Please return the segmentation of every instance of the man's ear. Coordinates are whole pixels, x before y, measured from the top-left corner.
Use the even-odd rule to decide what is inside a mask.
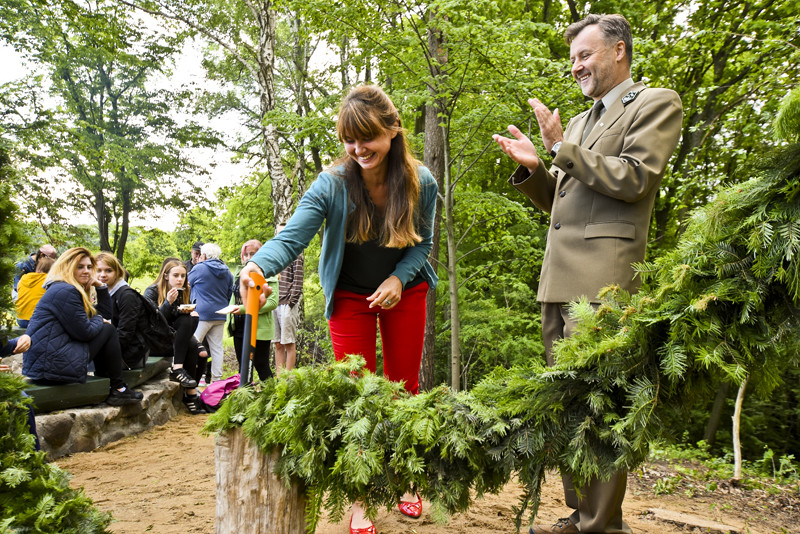
[[[626,54],[626,47],[624,42],[620,40],[614,46],[615,59],[618,61],[627,61]]]

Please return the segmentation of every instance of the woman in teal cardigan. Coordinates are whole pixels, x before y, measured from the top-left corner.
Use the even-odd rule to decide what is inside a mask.
[[[283,230],[260,249],[241,271],[245,287],[250,285],[244,275],[254,271],[270,276],[280,272],[299,255],[324,224],[324,233],[319,264],[319,276],[326,303],[325,315],[328,320],[335,357],[338,361],[350,354],[362,354],[370,371],[376,371],[376,324],[380,326],[384,377],[402,383],[408,392],[415,394],[419,391],[419,374],[425,330],[426,298],[428,291],[435,288],[437,277],[427,258],[431,250],[438,188],[432,174],[414,158],[407,141],[399,113],[385,92],[376,86],[366,85],[353,89],[343,101],[337,117],[337,132],[346,154],[326,171],[321,173],[301,199],[296,210]],[[359,503],[354,503],[350,526],[350,534],[374,534],[376,530]],[[409,492],[400,500],[399,510],[408,517],[419,518],[423,510],[420,497]]]
[[[267,279],[267,283],[272,290],[263,307],[259,310],[257,327],[256,344],[252,362],[259,379],[263,381],[273,376],[270,367],[270,345],[275,333],[272,311],[278,306],[279,293],[278,288],[278,279],[275,275]],[[241,366],[242,349],[244,342],[244,308],[239,291],[235,291],[231,299],[231,304],[238,305],[239,309],[229,315],[227,319],[227,328],[234,341],[235,350],[237,359]],[[263,245],[260,241],[254,239],[246,242],[242,247],[240,256],[242,264],[234,275],[235,280],[234,287],[239,287],[239,274],[242,268]]]

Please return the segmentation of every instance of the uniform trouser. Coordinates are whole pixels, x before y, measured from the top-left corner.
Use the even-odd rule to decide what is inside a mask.
[[[566,505],[574,510],[570,518],[580,532],[612,534],[631,534],[631,529],[622,519],[622,504],[625,495],[627,482],[627,471],[618,471],[607,481],[592,479],[585,487],[575,489],[570,476],[562,474]],[[548,366],[554,363],[552,352],[553,343],[557,340],[571,336],[577,322],[569,314],[568,306],[564,303],[542,303],[542,322],[543,338]]]
[[[216,381],[221,379],[223,374],[223,359],[224,355],[223,351],[224,321],[206,321],[200,320],[193,337],[205,344],[208,349],[211,360],[211,368],[212,380]]]
[[[365,295],[337,289],[334,294],[334,311],[329,323],[334,352],[337,362],[349,354],[361,354],[365,359],[367,368],[374,373],[376,369],[376,319],[380,328],[383,354],[383,375],[391,381],[402,381],[407,391],[413,394],[419,393],[419,376],[425,332],[426,300],[428,284],[424,282],[402,292],[400,301],[391,309],[383,310],[380,306],[370,307]]]

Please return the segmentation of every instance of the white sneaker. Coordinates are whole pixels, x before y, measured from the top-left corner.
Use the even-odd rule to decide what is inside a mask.
[[[205,377],[201,378],[197,385],[197,387],[206,387],[207,385],[205,381]]]

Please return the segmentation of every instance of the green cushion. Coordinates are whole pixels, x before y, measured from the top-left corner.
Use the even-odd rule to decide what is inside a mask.
[[[106,378],[89,376],[84,384],[77,383],[56,385],[42,385],[34,384],[24,391],[34,399],[34,409],[35,413],[41,413],[87,405],[97,404],[104,401],[108,397],[110,389],[110,380]]]
[[[143,369],[123,370],[123,380],[127,386],[134,388],[146,382],[164,370],[171,366],[172,357],[156,357],[150,356],[147,363]]]

